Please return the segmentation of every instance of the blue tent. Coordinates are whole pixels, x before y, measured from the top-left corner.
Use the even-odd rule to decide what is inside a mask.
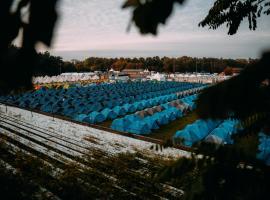
[[[161,104],[161,105],[164,109],[168,109],[173,107],[168,103],[164,103],[166,104]]]
[[[217,127],[217,126],[220,122],[217,120],[213,120],[209,119],[204,121],[206,122],[206,123],[210,131],[211,130],[212,130]]]
[[[174,107],[169,107],[166,111],[170,112],[174,114],[175,118],[178,118],[182,116],[182,112],[178,109]]]
[[[138,121],[142,119],[137,115],[131,114],[133,115],[127,115],[123,118],[130,123],[133,123],[134,121]]]
[[[155,106],[158,105],[158,101],[154,98],[153,99],[149,99],[149,102],[151,106]]]
[[[101,104],[96,102],[97,103],[90,104],[90,107],[91,111],[97,111],[97,112],[101,110],[102,109],[102,105]]]
[[[80,115],[76,115],[74,118],[74,120],[81,122],[82,122],[86,119],[85,118],[89,117],[85,114],[78,114]]]
[[[165,125],[169,123],[169,119],[168,116],[165,115],[161,113],[155,113],[155,114],[151,116],[154,120],[155,118],[159,126],[160,125]]]
[[[136,102],[133,104],[136,109],[136,111],[140,111],[140,110],[144,109],[144,108],[143,104],[139,101],[140,102]]]
[[[190,134],[190,133],[185,130],[179,130],[181,131],[177,131],[174,137],[175,138],[177,139],[175,140],[179,139],[183,139],[182,144],[188,147],[191,147],[193,144],[193,139]]]
[[[124,132],[126,131],[126,126],[127,128],[128,121],[124,120],[126,119],[121,118],[120,119],[116,119],[112,122],[111,127],[113,130]]]
[[[114,102],[109,100],[105,101],[103,101],[103,103],[104,107],[111,108],[115,107],[114,106]]]
[[[71,106],[67,107],[65,107],[62,112],[62,114],[66,115],[67,116],[72,117],[74,115],[75,109]]]
[[[198,120],[194,123],[196,123],[198,127],[202,132],[206,134],[210,132],[212,129],[211,129],[207,126],[207,122],[203,120]]]
[[[189,132],[190,136],[191,136],[192,140],[193,143],[197,142],[204,138],[206,135],[205,133],[201,132],[198,126],[196,125],[198,124],[190,124],[192,125],[187,125],[184,130],[188,132]]]
[[[41,111],[49,113],[52,112],[53,106],[52,108],[52,104],[45,104],[41,106],[40,109]]]
[[[90,121],[90,123],[99,123],[105,121],[105,117],[100,113],[95,111],[93,112],[91,112],[88,116],[88,117]]]
[[[136,121],[134,122],[129,124],[127,128],[127,132],[137,134],[139,135],[144,134],[149,134],[151,131],[147,124],[148,123],[146,123],[142,121]]]
[[[114,119],[118,116],[117,115],[112,109],[106,108],[102,110],[101,113],[105,118],[106,119]]]
[[[144,108],[152,107],[151,106],[151,105],[149,101],[143,100],[141,102]]]
[[[125,104],[124,103],[123,107],[126,111],[127,113],[131,113],[136,111],[136,109],[134,105],[132,104],[127,104],[129,103]]]
[[[117,106],[112,109],[118,116],[120,116],[127,114],[126,113],[126,109],[125,111],[124,107],[120,106]]]
[[[167,110],[166,110],[162,112],[162,114],[167,116],[169,121],[172,121],[176,120],[176,114],[174,112]]]
[[[159,129],[159,127],[157,123],[157,120],[152,118],[153,117],[145,117],[143,120],[148,126],[150,129]]]

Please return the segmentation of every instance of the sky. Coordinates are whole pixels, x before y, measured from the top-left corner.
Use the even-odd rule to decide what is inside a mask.
[[[258,20],[258,28],[255,32],[249,30],[246,22],[241,26],[238,33],[233,36],[228,36],[226,26],[214,31],[207,28],[198,27],[198,23],[206,16],[214,0],[188,0],[184,6],[176,6],[172,15],[165,26],[159,27],[157,36],[146,35],[142,36],[134,25],[128,33],[127,28],[131,18],[131,10],[122,10],[121,6],[125,0],[61,0],[58,6],[60,17],[58,21],[52,48],[48,50],[54,55],[62,56],[64,60],[77,59],[84,59],[91,56],[106,57],[129,57],[166,56],[175,57],[184,56],[201,57],[246,58],[259,58],[262,52],[270,47],[270,22],[269,15]]]

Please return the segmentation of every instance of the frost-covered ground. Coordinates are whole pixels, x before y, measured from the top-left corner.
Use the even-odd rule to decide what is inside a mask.
[[[86,143],[91,147],[95,149],[100,150],[109,154],[115,154],[128,152],[133,153],[137,151],[143,152],[145,155],[152,156],[158,156],[172,158],[177,158],[183,156],[189,156],[190,154],[188,152],[173,148],[168,148],[161,150],[156,151],[156,148],[151,149],[154,143],[144,141],[136,139],[97,129],[79,124],[48,116],[18,108],[4,105],[0,105],[0,111],[1,113],[25,122],[28,123],[34,127],[39,127],[49,131],[64,135],[68,137],[75,138],[85,144]],[[90,138],[87,140],[84,138]]]

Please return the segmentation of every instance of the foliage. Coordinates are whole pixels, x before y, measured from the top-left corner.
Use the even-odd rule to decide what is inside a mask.
[[[50,46],[57,17],[56,10],[56,6],[57,0],[42,0],[38,1],[34,0],[18,0],[20,1],[11,0],[9,1],[1,1],[0,6],[0,23],[7,25],[1,29],[0,38],[0,66],[1,70],[0,77],[0,86],[2,92],[7,92],[14,89],[25,88],[31,88],[32,86],[31,80],[33,74],[33,70],[37,56],[35,49],[36,44],[41,42],[48,46]],[[15,53],[8,50],[12,42],[19,34],[20,28],[23,33],[22,44],[22,48]],[[25,14],[28,14],[28,19],[24,19]],[[11,78],[5,74],[12,74],[12,78]],[[16,4],[17,2],[17,6],[13,6]],[[11,9],[15,7],[15,10]]]
[[[90,57],[82,61],[77,60],[72,62],[64,61],[59,57],[52,56],[46,52],[42,54],[40,52],[35,68],[34,75],[56,75],[60,73],[67,72],[79,72],[102,71],[107,71],[112,68],[115,70],[120,71],[124,69],[147,69],[151,71],[165,72],[169,73],[176,72],[194,72],[197,68],[197,72],[220,73],[225,70],[227,66],[232,67],[240,68],[242,69],[246,67],[251,63],[257,62],[257,59],[234,59],[200,58],[194,58],[186,56],[179,57],[175,58],[163,57],[152,57],[142,58],[144,57],[136,58],[112,58]]]
[[[216,0],[212,8],[210,9],[208,14],[203,21],[198,24],[203,27],[208,26],[212,29],[216,29],[224,23],[228,28],[228,35],[232,35],[236,33],[243,19],[248,18],[249,30],[256,30],[257,26],[257,18],[261,17],[261,14],[265,14],[268,15],[270,9],[269,4],[270,6],[270,1],[266,0],[244,0],[246,1],[240,0]]]
[[[208,26],[212,29],[216,29],[224,23],[228,28],[228,34],[232,35],[236,33],[243,19],[247,18],[249,23],[248,24],[250,30],[256,30],[257,26],[257,20],[262,14],[269,15],[270,13],[270,0],[215,0],[213,7],[209,11],[208,15],[198,24],[203,27]],[[124,3],[123,8],[133,8],[133,13],[132,20],[139,29],[142,34],[150,33],[156,35],[159,24],[165,24],[168,18],[171,14],[175,3],[182,4],[187,0],[144,0],[146,1],[138,0],[128,0]]]
[[[133,14],[132,21],[134,21],[137,27],[139,27],[140,31],[142,34],[151,33],[155,35],[157,34],[157,28],[159,24],[165,24],[167,19],[170,15],[172,12],[174,3],[178,3],[181,4],[186,0],[165,0],[167,1],[161,0],[147,0],[143,1],[139,0],[128,0],[124,3],[123,8],[133,8]]]
[[[162,170],[157,177],[161,180],[169,182],[183,189],[185,193],[184,199],[191,200],[189,199],[196,200],[198,199],[203,200],[222,199],[239,200],[268,199],[268,187],[270,183],[270,171],[268,167],[264,166],[255,159],[255,155],[250,153],[249,149],[251,148],[244,138],[239,138],[239,140],[244,140],[235,145],[218,146],[206,144],[201,144],[193,155],[192,159],[182,158],[170,166]],[[257,136],[256,135],[251,136],[253,141]],[[254,144],[252,148],[256,148],[257,144]],[[197,159],[199,155],[201,158]]]

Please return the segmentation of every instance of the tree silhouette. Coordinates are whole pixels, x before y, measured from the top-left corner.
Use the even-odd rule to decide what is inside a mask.
[[[243,19],[248,18],[249,26],[250,30],[256,30],[257,26],[257,20],[262,14],[269,15],[270,13],[270,0],[216,0],[213,6],[209,11],[208,15],[198,25],[203,27],[207,26],[211,29],[216,29],[225,23],[228,28],[228,34],[232,35],[236,33]],[[139,29],[142,34],[150,33],[156,35],[159,24],[165,24],[168,18],[171,14],[173,9],[174,4],[183,4],[188,0],[147,0],[143,1],[139,0],[128,0],[123,4],[123,8],[131,8],[133,11],[133,15],[132,20]]]
[[[0,83],[1,93],[5,93],[15,89],[24,88],[31,88],[32,86],[31,79],[32,81],[33,70],[37,56],[35,46],[40,42],[48,46],[50,46],[53,34],[55,23],[57,18],[56,7],[57,0],[22,0],[18,1],[12,0],[0,2],[0,21],[2,26],[0,34],[0,67],[1,71],[0,76]],[[12,42],[19,34],[20,29],[22,32],[22,48],[14,54],[9,51]],[[24,21],[25,14],[23,9],[27,9],[27,13],[28,17],[27,21]],[[13,6],[17,9],[12,10]]]

